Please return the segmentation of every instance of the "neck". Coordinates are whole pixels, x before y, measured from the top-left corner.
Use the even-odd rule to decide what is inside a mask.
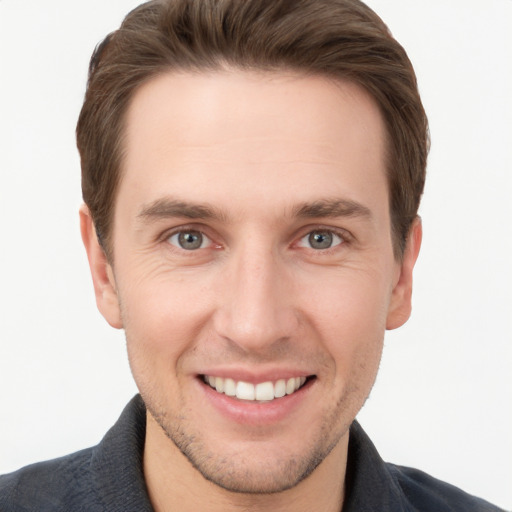
[[[294,487],[285,491],[271,494],[247,494],[230,492],[206,480],[190,463],[187,459],[166,436],[148,412],[144,459],[144,473],[150,499],[155,512],[168,512],[178,510],[182,512],[197,512],[197,510],[207,510],[211,512],[239,512],[243,510],[250,510],[255,512],[272,510],[276,512],[304,512],[314,510],[325,512],[339,512],[342,508],[348,448],[348,431],[319,466],[315,469],[311,475]]]

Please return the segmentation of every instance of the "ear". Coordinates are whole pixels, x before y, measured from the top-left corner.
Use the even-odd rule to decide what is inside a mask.
[[[399,273],[396,283],[393,289],[386,324],[386,329],[390,330],[395,329],[401,326],[409,319],[411,312],[412,282],[413,284],[413,269],[419,253],[422,237],[422,229],[421,218],[417,217],[412,224],[406,244],[402,260],[400,264]]]
[[[98,240],[90,212],[86,205],[82,205],[79,211],[80,219],[81,236],[86,250],[93,282],[97,306],[100,312],[111,326],[119,329],[123,327],[121,318],[119,302],[116,287],[113,270],[107,259],[105,253]]]

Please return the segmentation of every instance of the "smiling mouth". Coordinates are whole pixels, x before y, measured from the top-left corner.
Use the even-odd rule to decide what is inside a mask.
[[[226,378],[204,375],[203,374],[202,379],[206,384],[219,393],[242,400],[264,402],[269,402],[274,400],[294,393],[303,387],[306,383],[314,378],[314,376],[308,377],[294,377],[287,379],[280,379],[276,381],[268,381],[256,384],[240,381],[236,381],[230,378]]]

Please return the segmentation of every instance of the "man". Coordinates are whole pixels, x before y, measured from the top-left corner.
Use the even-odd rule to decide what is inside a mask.
[[[384,331],[401,326],[409,317],[413,268],[421,244],[421,224],[416,214],[423,189],[428,143],[427,124],[408,57],[377,16],[360,2],[308,0],[282,1],[173,0],[148,2],[129,14],[120,29],[101,44],[92,59],[87,93],[77,128],[85,206],[81,210],[81,227],[100,311],[113,327],[125,329],[131,369],[140,392],[99,446],[58,460],[29,467],[1,479],[0,510],[369,510],[497,510],[490,505],[417,471],[384,464],[355,419],[372,387],[380,360]]]

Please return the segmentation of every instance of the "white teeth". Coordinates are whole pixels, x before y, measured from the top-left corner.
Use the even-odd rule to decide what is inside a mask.
[[[239,381],[236,386],[236,398],[244,400],[255,400],[255,387],[253,384],[244,382],[243,381]]]
[[[263,401],[268,401],[274,399],[274,386],[272,382],[263,382],[265,383],[260,383],[256,385],[255,390],[255,396],[256,400]]]
[[[283,379],[276,381],[274,393],[276,399],[284,396],[286,395],[286,383],[284,379]]]
[[[236,396],[236,384],[234,380],[229,378],[226,378],[224,382],[224,393],[229,396]]]
[[[286,386],[286,394],[292,394],[295,390],[295,379],[293,378],[291,378],[287,381]]]
[[[216,390],[220,393],[224,392],[224,379],[223,379],[219,377],[215,377],[215,386]]]
[[[287,380],[281,379],[274,382],[269,381],[256,384],[240,381],[235,381],[229,377],[225,379],[220,377],[204,376],[204,381],[219,393],[223,393],[228,396],[235,397],[241,400],[260,401],[270,401],[276,398],[280,398],[286,395],[290,395],[303,386],[306,381],[306,377],[295,377]]]

